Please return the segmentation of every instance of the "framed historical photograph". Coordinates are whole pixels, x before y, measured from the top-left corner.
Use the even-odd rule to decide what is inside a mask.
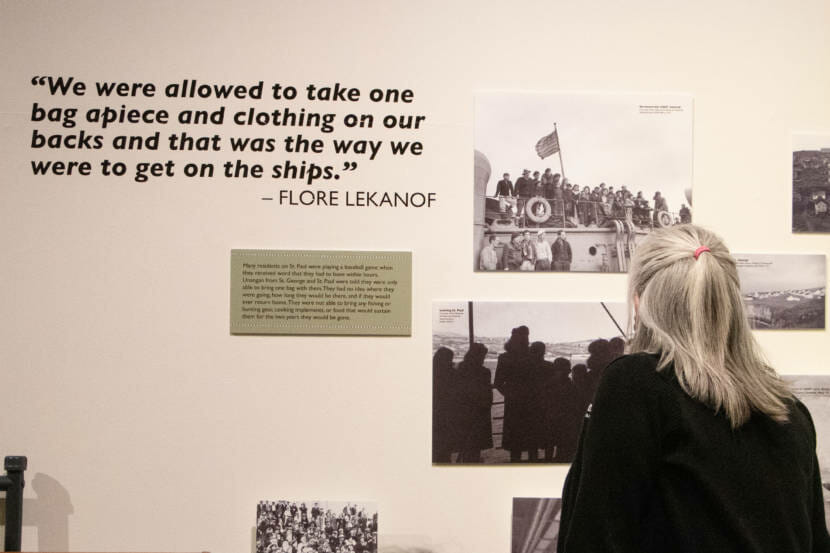
[[[256,541],[256,553],[341,553],[345,552],[364,553],[378,553],[378,512],[375,503],[319,501],[283,501],[259,501],[257,508]]]
[[[802,232],[810,232],[823,233],[830,232],[830,171],[830,134],[794,134],[793,138],[792,169],[792,231],[797,233]]]
[[[791,384],[793,391],[798,398],[809,409],[816,431],[817,447],[816,451],[820,469],[822,485],[824,493],[825,515],[828,527],[830,527],[830,376],[824,375],[787,375],[783,377]]]
[[[511,553],[555,553],[557,549],[561,515],[561,498],[514,498],[512,509]]]
[[[475,271],[579,272],[626,272],[636,243],[655,228],[692,221],[693,103],[691,96],[669,94],[552,93],[483,92],[476,95],[475,112],[474,236],[473,259]]]
[[[755,329],[825,329],[826,256],[822,254],[753,254],[735,253],[745,305],[751,326]]]
[[[437,464],[460,463],[567,463],[573,460],[583,418],[604,369],[611,361],[622,354],[624,348],[623,329],[627,319],[626,307],[623,303],[485,302],[435,302],[433,306],[433,462]]]

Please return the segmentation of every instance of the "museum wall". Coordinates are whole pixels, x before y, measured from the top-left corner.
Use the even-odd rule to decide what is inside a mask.
[[[0,5],[0,148],[0,337],[0,454],[29,456],[24,511],[24,550],[252,552],[258,500],[298,499],[377,502],[381,536],[419,535],[451,551],[507,551],[512,497],[558,497],[568,465],[449,467],[431,465],[431,410],[432,302],[440,300],[625,301],[625,275],[588,273],[549,274],[483,273],[471,272],[474,90],[684,93],[694,97],[694,221],[720,233],[734,252],[829,254],[826,235],[791,233],[792,132],[830,132],[829,3],[819,0],[783,5],[778,2],[440,2],[56,2],[4,0]],[[31,159],[148,161],[211,162],[287,159],[286,154],[52,149],[32,149],[32,104],[216,109],[222,102],[201,99],[53,97],[33,77],[71,76],[78,80],[169,83],[190,79],[211,83],[307,85],[412,90],[411,103],[296,103],[297,108],[426,116],[420,129],[338,129],[333,135],[422,142],[422,155],[335,156],[329,152],[292,157],[297,162],[355,161],[356,168],[325,184],[250,178],[153,177],[138,183],[131,175],[33,175]],[[230,251],[237,249],[412,251],[412,337],[231,335],[229,329]],[[781,374],[826,374],[827,331],[757,331],[756,336]],[[432,207],[289,206],[260,198],[313,188],[436,193]],[[192,131],[282,138],[295,130],[221,127]],[[566,133],[559,129],[565,168],[569,160]],[[49,133],[76,132],[85,127],[64,128],[52,123]],[[519,175],[521,166],[492,169]],[[243,110],[248,100],[223,102]]]

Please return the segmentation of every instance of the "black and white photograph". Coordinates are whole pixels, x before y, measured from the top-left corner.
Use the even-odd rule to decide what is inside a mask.
[[[817,454],[821,475],[825,505],[825,517],[830,528],[830,376],[822,375],[785,375],[784,379],[790,383],[793,391],[798,398],[809,410],[816,430],[817,448]]]
[[[822,254],[753,254],[735,253],[746,311],[753,329],[825,329],[826,256]]]
[[[260,501],[257,506],[256,553],[378,553],[378,512],[375,503],[320,501]]]
[[[434,302],[433,310],[433,464],[567,463],[573,460],[584,415],[605,367],[623,353],[627,308],[623,303],[586,302]]]
[[[830,233],[830,161],[830,134],[794,134],[793,139],[792,168],[792,231],[798,233]]]
[[[578,272],[626,272],[636,243],[654,229],[692,221],[693,97],[677,94],[481,92],[475,98],[474,173],[474,236],[473,259],[475,271]]]
[[[514,498],[512,514],[511,553],[556,553],[560,525],[561,509],[561,498]]]

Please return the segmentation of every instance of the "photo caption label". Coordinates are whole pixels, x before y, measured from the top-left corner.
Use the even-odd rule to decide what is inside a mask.
[[[411,336],[411,252],[304,251],[300,250],[231,250],[231,292],[230,325],[232,334],[353,335],[380,335]]]

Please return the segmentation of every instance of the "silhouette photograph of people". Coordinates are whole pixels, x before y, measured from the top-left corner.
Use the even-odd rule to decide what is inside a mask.
[[[573,460],[583,418],[605,367],[623,352],[625,344],[623,337],[627,317],[626,304],[595,302],[576,303],[560,302],[436,302],[433,306],[433,464],[567,463]]]

